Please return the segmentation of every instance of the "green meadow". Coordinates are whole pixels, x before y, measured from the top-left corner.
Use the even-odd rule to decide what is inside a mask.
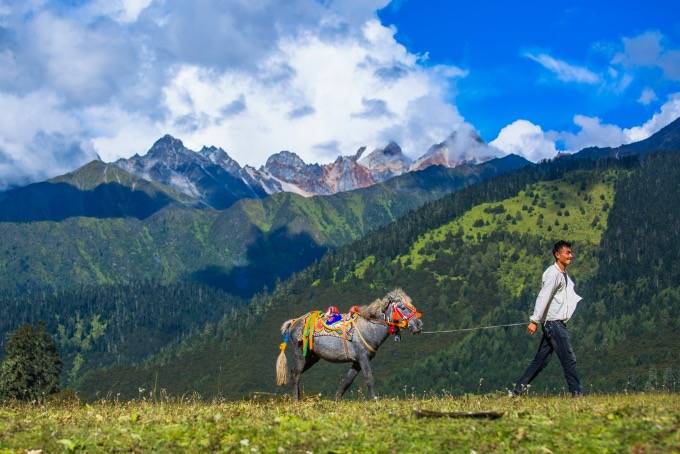
[[[558,180],[538,182],[530,185],[515,196],[495,203],[482,203],[475,206],[462,215],[436,229],[430,231],[421,236],[412,246],[409,254],[403,255],[398,258],[401,263],[417,270],[423,262],[434,260],[434,256],[425,252],[426,246],[436,243],[443,243],[449,235],[459,234],[466,242],[478,242],[493,232],[502,231],[517,234],[530,233],[550,239],[561,235],[581,244],[598,245],[607,224],[607,216],[614,199],[614,185],[621,172],[612,170],[607,172],[599,173],[585,171],[577,172]]]
[[[294,453],[363,452],[374,453],[409,452],[540,452],[679,452],[680,445],[680,394],[649,393],[643,394],[592,395],[577,399],[556,396],[513,399],[500,395],[475,395],[374,400],[351,400],[338,403],[311,396],[298,403],[279,396],[267,396],[249,400],[205,402],[197,399],[115,402],[102,401],[90,404],[72,403],[55,403],[42,406],[6,405],[0,408],[0,452],[132,452],[289,452]],[[503,414],[499,419],[449,418],[417,417],[415,410],[432,410],[442,412],[468,412],[495,411]]]

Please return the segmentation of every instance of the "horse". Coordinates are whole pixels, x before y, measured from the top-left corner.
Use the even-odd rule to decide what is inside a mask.
[[[331,336],[314,336],[310,333],[313,341],[311,347],[305,356],[304,352],[303,337],[307,318],[315,313],[310,312],[299,317],[285,321],[281,327],[281,331],[284,341],[280,346],[280,352],[276,365],[277,385],[284,385],[289,383],[289,372],[285,352],[289,339],[294,349],[294,362],[292,370],[293,387],[295,400],[300,400],[300,383],[301,375],[321,359],[336,363],[350,362],[351,366],[336,391],[335,399],[340,400],[361,370],[364,375],[370,398],[376,399],[374,379],[370,363],[375,356],[379,347],[391,334],[395,334],[399,340],[399,330],[407,327],[412,334],[421,333],[423,324],[417,311],[410,298],[402,289],[397,288],[389,292],[385,296],[357,309],[358,314],[354,323],[354,334],[351,339]]]

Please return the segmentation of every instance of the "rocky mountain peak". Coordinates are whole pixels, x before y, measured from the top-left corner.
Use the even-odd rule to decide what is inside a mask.
[[[445,141],[432,145],[425,154],[412,163],[410,170],[422,170],[433,165],[441,165],[447,167],[453,168],[466,163],[480,163],[488,160],[494,158],[494,149],[488,146],[474,129],[468,126],[452,132]]]
[[[264,166],[267,169],[274,167],[284,166],[296,169],[300,169],[304,168],[307,164],[295,153],[287,150],[283,150],[270,156],[267,160]]]
[[[190,150],[185,148],[182,141],[168,134],[166,134],[154,143],[147,153],[148,156],[155,157],[161,157],[171,155],[184,154]]]
[[[402,174],[408,170],[411,163],[411,159],[403,153],[399,145],[392,141],[382,148],[377,148],[365,157],[361,159],[361,164],[368,168],[376,181],[383,181],[389,178]]]
[[[200,155],[208,159],[213,163],[218,165],[230,172],[236,172],[241,169],[240,165],[232,158],[227,154],[225,150],[220,147],[210,146],[211,147],[204,146],[199,152]]]
[[[390,141],[387,146],[382,149],[382,153],[389,156],[395,156],[400,155],[402,154],[402,150],[399,145],[395,142],[394,141]]]

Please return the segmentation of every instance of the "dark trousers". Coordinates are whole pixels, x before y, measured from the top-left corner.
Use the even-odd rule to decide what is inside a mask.
[[[543,335],[536,355],[523,374],[518,380],[514,389],[514,393],[518,394],[526,390],[527,386],[547,365],[551,357],[552,351],[556,352],[561,363],[569,390],[574,395],[578,395],[583,394],[576,367],[576,358],[571,343],[570,337],[565,323],[561,321],[547,321],[543,326]]]

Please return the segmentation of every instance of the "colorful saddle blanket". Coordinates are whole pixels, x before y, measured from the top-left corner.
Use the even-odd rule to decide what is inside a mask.
[[[321,336],[329,336],[342,338],[347,341],[351,341],[353,336],[354,328],[358,314],[351,312],[347,314],[343,314],[341,319],[332,323],[319,311],[313,311],[304,316],[303,335],[302,339],[303,355],[307,356],[307,352],[313,348],[314,338]]]
[[[328,318],[320,317],[316,319],[314,330],[314,336],[329,336],[340,337],[349,340],[353,339],[352,338],[357,315],[355,314],[337,314],[342,316],[338,317],[332,316]]]

